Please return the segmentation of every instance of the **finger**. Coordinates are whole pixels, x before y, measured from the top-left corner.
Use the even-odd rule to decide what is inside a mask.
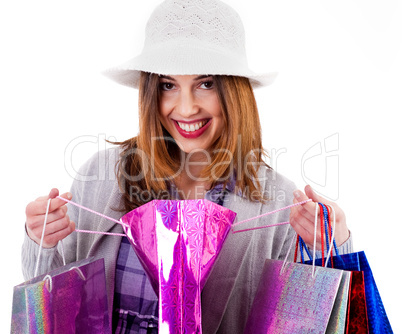
[[[314,221],[315,217],[315,209],[316,208],[303,205],[299,205],[294,207],[294,210],[297,214],[302,216],[311,221]],[[296,203],[299,201],[295,200],[293,201]]]
[[[52,222],[56,221],[65,217],[67,212],[67,206],[63,206],[48,214],[47,220],[47,224],[51,224]],[[41,228],[42,228],[43,224],[44,224],[45,214],[42,214],[31,217],[28,221],[27,219],[28,228],[32,229]]]
[[[49,198],[44,198],[44,200],[42,196],[42,199],[37,200],[33,202],[29,203],[26,209],[26,215],[29,216],[34,216],[42,214],[45,214],[47,207],[47,203]],[[51,199],[51,203],[50,205],[49,212],[52,212],[57,209],[66,204],[68,204],[64,200],[57,198],[53,198],[55,199]],[[72,194],[68,192],[63,194],[59,197],[67,198],[65,199],[71,200],[72,196]]]
[[[343,211],[342,211],[336,203],[326,200],[324,197],[320,196],[316,193],[314,191],[310,185],[307,185],[305,188],[306,195],[310,198],[315,202],[323,203],[323,204],[327,205],[328,211],[330,217],[333,216],[333,209],[336,213],[336,223],[340,221],[344,221],[345,219]],[[345,229],[343,229],[343,232],[345,232]]]
[[[66,215],[66,216],[51,223],[47,225],[46,226],[45,231],[45,235],[48,235],[53,234],[59,231],[61,231],[69,227],[70,223],[70,220],[68,215]]]
[[[313,234],[311,229],[306,227],[304,223],[302,222],[304,219],[304,217],[300,217],[299,215],[296,216],[292,217],[291,216],[289,221],[291,225],[297,234],[298,234],[306,241],[312,239]]]
[[[293,218],[296,223],[300,225],[305,229],[308,230],[312,236],[314,232],[315,218],[313,217],[307,216],[304,214],[303,214],[305,210],[301,209],[295,208],[295,210],[291,217]]]
[[[44,236],[49,235],[64,229],[67,228],[70,223],[70,218],[69,220],[68,214],[67,216],[47,224],[46,224]],[[39,239],[42,237],[43,224],[37,224],[37,225],[31,228],[32,233]]]
[[[51,212],[60,207],[66,204],[67,204],[67,202],[61,199],[56,197],[57,198],[51,199],[50,209],[49,211]],[[69,192],[67,192],[59,196],[68,200],[71,200],[72,198],[72,194]]]
[[[75,224],[74,222],[70,222],[70,223],[66,228],[62,230],[58,230],[57,232],[47,235],[44,237],[43,246],[46,248],[50,248],[55,246],[61,240],[62,240],[72,233],[75,229]]]
[[[299,212],[307,218],[313,220],[315,217],[315,203],[311,202],[306,203],[295,207],[298,212]],[[294,203],[302,202],[309,199],[303,192],[299,190],[295,190],[293,194],[294,194]]]
[[[315,225],[311,226],[311,222],[303,217],[299,216],[295,216],[290,218],[290,223],[295,231],[305,242],[310,248],[314,248],[314,226]],[[319,232],[317,226],[316,241],[317,249],[320,249],[321,241],[321,236]]]
[[[46,225],[45,229],[44,238],[48,236],[70,228],[72,227],[70,219],[68,215],[67,215],[63,218],[55,221]],[[43,225],[41,226],[35,226],[37,227],[31,229],[30,237],[36,241],[38,243],[39,243],[42,237]],[[75,229],[75,225],[74,223],[74,227],[73,231]]]
[[[312,217],[315,217],[315,203],[319,202],[324,204],[333,206],[333,208],[336,204],[332,202],[327,200],[323,197],[318,195],[312,188],[309,184],[305,188],[305,195],[302,191],[298,190],[297,189],[294,193],[295,198],[297,198],[297,202],[300,202],[309,199],[313,200],[312,201],[302,205],[302,207],[308,211]],[[309,217],[309,214],[305,214],[306,217]],[[330,212],[331,214],[331,208],[330,210],[329,208]]]
[[[48,198],[52,198],[50,199],[56,198],[59,194],[59,190],[56,188],[52,188],[50,192],[49,193]]]
[[[314,207],[314,211],[313,214],[309,213],[305,209],[300,206],[296,206],[291,209],[290,218],[290,222],[295,231],[296,231],[310,247],[314,245],[314,232],[316,211],[315,210],[315,203],[313,203]],[[316,235],[317,242],[321,242],[320,224],[317,224],[316,229],[317,232]],[[316,216],[318,217],[319,212]],[[296,203],[298,201],[295,199]]]

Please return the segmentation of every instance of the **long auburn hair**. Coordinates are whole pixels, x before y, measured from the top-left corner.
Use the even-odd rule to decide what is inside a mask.
[[[182,163],[183,153],[159,120],[159,111],[160,87],[158,75],[142,71],[139,86],[139,134],[135,137],[122,142],[114,142],[122,148],[116,171],[120,189],[123,193],[123,211],[128,212],[154,199],[170,199],[169,185],[178,175]],[[227,184],[234,171],[236,178],[236,189],[241,191],[242,196],[250,200],[264,202],[268,199],[264,197],[257,175],[258,166],[263,165],[270,168],[262,158],[267,155],[262,146],[261,129],[258,111],[252,87],[248,79],[244,77],[218,75],[212,77],[223,114],[224,128],[221,135],[214,144],[210,154],[212,162],[202,170],[200,177],[210,182],[211,188],[220,183]]]

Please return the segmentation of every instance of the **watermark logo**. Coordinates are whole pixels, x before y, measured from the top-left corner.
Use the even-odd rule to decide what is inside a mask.
[[[110,150],[106,151],[109,145],[106,140],[116,141],[115,137],[108,137],[104,134],[86,135],[75,138],[68,143],[65,150],[65,169],[70,176],[79,181],[111,181],[116,180],[116,163],[120,157],[124,162],[129,156],[137,155],[143,160],[143,167],[137,175],[126,175],[125,171],[121,169],[124,179],[134,183],[142,180],[149,172],[155,180],[154,169],[155,158],[153,153],[149,156],[138,148],[125,151],[121,157],[119,150]],[[303,181],[310,185],[321,195],[333,201],[339,200],[339,134],[335,133],[327,137],[308,148],[301,157],[301,174]],[[211,153],[224,153],[225,160],[216,164],[212,170],[212,175],[217,181],[219,178],[214,169],[220,165],[225,165],[231,172],[219,181],[225,181],[232,173],[234,169],[234,158],[233,153],[224,149],[210,152],[205,150],[195,150],[189,153],[181,155],[179,169],[167,180],[169,181],[184,171],[192,179],[200,181],[196,175],[192,175],[191,169],[192,165],[208,165],[212,162]],[[237,169],[245,171],[245,176],[260,182],[265,181],[266,174],[252,176],[249,172],[251,165],[257,169],[261,163],[253,162],[253,158],[262,152],[255,150],[242,154],[239,149],[237,157]],[[80,170],[78,160],[84,160],[81,163],[89,159],[87,155],[84,159],[78,154],[90,146],[92,153],[95,149],[98,155],[98,159],[93,160],[90,168]],[[287,149],[283,147],[279,149],[273,149],[269,152],[270,164],[274,171],[278,171],[278,161],[288,153]],[[276,182],[276,173],[271,173],[267,184]],[[202,157],[201,161],[191,161],[194,154]],[[167,138],[152,138],[156,142],[162,140],[174,140]],[[137,196],[140,190],[133,188],[133,196]],[[240,180],[242,174],[238,173],[236,177]],[[237,142],[241,142],[240,136]]]
[[[64,163],[65,169],[69,176],[79,181],[113,180],[116,179],[114,170],[114,166],[109,166],[108,163],[113,160],[105,156],[104,152],[106,151],[108,144],[106,140],[112,141],[116,141],[116,137],[109,137],[107,138],[105,134],[100,134],[96,135],[85,135],[77,137],[71,140],[66,147],[64,154]],[[81,164],[90,157],[86,156],[82,159],[79,159],[79,153],[80,149],[88,148],[88,143],[91,148],[91,152],[93,152],[92,146],[96,145],[97,149],[96,151],[99,156],[98,163],[92,174],[84,174],[80,169],[81,166],[77,162],[81,160]],[[118,154],[117,149],[113,154]],[[111,155],[114,152],[110,152]]]
[[[339,134],[337,133],[327,137],[322,141],[318,142],[309,148],[303,155],[301,161],[301,175],[304,181],[312,186],[317,193],[333,201],[338,200],[339,196]]]

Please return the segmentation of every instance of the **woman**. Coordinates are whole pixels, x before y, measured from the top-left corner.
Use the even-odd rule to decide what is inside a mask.
[[[231,8],[218,0],[191,1],[165,0],[153,13],[147,24],[145,45],[142,54],[127,63],[106,73],[113,80],[139,89],[139,110],[140,128],[138,136],[118,144],[117,148],[95,154],[79,171],[80,179],[75,180],[70,192],[61,196],[116,219],[135,208],[153,199],[190,199],[207,198],[236,212],[239,221],[310,198],[333,206],[337,216],[336,240],[341,253],[352,251],[352,246],[344,215],[340,208],[315,194],[310,187],[306,187],[306,194],[296,189],[294,184],[264,164],[260,124],[253,89],[272,83],[275,74],[257,75],[248,69],[244,45],[244,31],[239,15]],[[63,239],[68,263],[92,256],[105,258],[109,310],[114,332],[157,331],[157,299],[134,252],[125,238],[72,233],[75,228],[122,233],[122,227],[71,206],[67,207],[64,201],[56,198],[59,190],[53,189],[50,194],[28,204],[26,211],[26,236],[23,249],[23,265],[25,278],[32,277],[40,239],[47,199],[52,197],[40,271],[45,272],[63,264],[56,244]],[[315,203],[307,203],[302,206],[293,208],[291,213],[283,211],[275,215],[253,221],[252,226],[265,225],[289,220],[291,224],[239,234],[229,234],[219,257],[203,290],[202,299],[204,333],[239,333],[243,332],[260,277],[264,258],[284,259],[296,231],[312,248],[314,231]],[[116,167],[117,179],[107,178]]]

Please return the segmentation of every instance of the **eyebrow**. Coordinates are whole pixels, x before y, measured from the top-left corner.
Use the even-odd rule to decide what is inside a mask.
[[[197,76],[194,80],[194,81],[207,78],[211,77],[213,75],[199,75],[201,76]],[[176,81],[175,79],[169,76],[165,75],[159,75],[159,78],[163,79],[167,79],[172,81]]]

